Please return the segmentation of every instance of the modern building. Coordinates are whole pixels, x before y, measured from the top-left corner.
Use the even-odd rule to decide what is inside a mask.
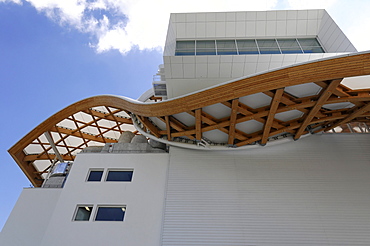
[[[197,245],[370,245],[370,151],[369,125],[370,113],[370,52],[358,52],[325,10],[280,11],[171,14],[164,54],[164,60],[153,80],[153,87],[136,100],[118,96],[97,96],[74,103],[46,120],[11,147],[8,151],[35,187],[24,189],[0,235],[0,245],[141,245],[183,246]],[[367,89],[354,88],[354,83],[367,83]]]

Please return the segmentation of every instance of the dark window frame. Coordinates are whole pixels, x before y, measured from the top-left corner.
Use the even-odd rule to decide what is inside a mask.
[[[86,181],[89,182],[101,182],[104,172],[104,169],[90,169],[87,176]],[[100,177],[101,178],[97,179],[98,176],[94,177],[91,177],[91,174],[94,173],[98,173],[98,172],[100,173]]]
[[[132,182],[134,170],[132,169],[108,169],[106,174],[105,181],[108,182]],[[123,176],[119,177],[119,173],[122,173]]]
[[[94,217],[94,221],[103,221],[108,222],[106,221],[113,222],[120,222],[124,221],[124,219],[126,211],[126,205],[98,205],[96,209],[96,212]]]
[[[89,204],[90,205],[77,205],[75,211],[74,215],[73,216],[73,221],[90,221],[91,216],[93,208],[93,205]],[[85,211],[88,211],[88,214],[84,214]]]

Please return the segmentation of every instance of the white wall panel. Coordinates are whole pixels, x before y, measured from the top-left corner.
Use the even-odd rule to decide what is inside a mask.
[[[210,38],[214,38],[216,35],[216,22],[207,22],[206,25],[206,37]]]
[[[204,22],[199,22],[201,23],[196,23],[196,38],[205,38],[206,36],[206,23]]]
[[[370,139],[368,135],[341,134],[331,135],[327,134],[311,136],[294,142],[251,150],[227,152],[217,152],[195,151],[171,148],[170,153],[170,161],[162,242],[163,246],[186,245],[285,245],[370,245],[370,151]]]
[[[246,23],[241,21],[237,21],[236,24],[236,37],[245,37],[246,33],[245,35],[246,29]]]
[[[277,25],[276,21],[267,21],[266,24],[266,36],[271,37],[277,36],[276,35],[277,30]]]
[[[226,32],[225,36],[230,38],[234,38],[236,35],[236,22],[234,21],[229,21],[227,22],[226,23]]]

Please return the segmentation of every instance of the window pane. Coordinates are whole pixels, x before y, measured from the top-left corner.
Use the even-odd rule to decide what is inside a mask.
[[[176,49],[184,49],[195,48],[195,41],[177,41],[176,44]]]
[[[278,48],[277,44],[275,40],[266,40],[260,39],[262,40],[257,40],[257,41],[259,48],[267,47],[272,48]]]
[[[87,206],[80,206],[82,207],[78,207],[76,213],[74,220],[77,221],[88,221],[90,217],[91,213],[93,207]]]
[[[244,48],[251,48],[249,47],[257,48],[257,46],[255,40],[237,40],[237,44],[239,49]]]
[[[197,41],[196,44],[196,55],[216,55],[215,42],[214,40],[210,41]]]
[[[219,40],[215,41],[217,42],[217,49],[222,48],[232,49],[236,49],[235,42],[234,40]]]
[[[95,220],[96,221],[123,221],[125,212],[125,207],[99,207],[97,213]]]
[[[325,53],[324,51],[317,40],[315,38],[312,38],[308,39],[298,39],[298,41],[300,44],[302,48],[304,53]]]
[[[177,41],[176,44],[176,48],[175,55],[177,56],[194,55],[195,55],[195,41]]]
[[[178,50],[175,52],[175,56],[193,56],[195,55],[195,51],[193,50],[194,51],[182,50]]]
[[[260,54],[280,54],[280,50],[277,48],[260,48]]]
[[[320,47],[302,47],[304,53],[325,53],[324,50]]]
[[[298,40],[301,46],[320,46],[320,45],[316,39],[314,38],[312,38],[302,39],[301,38],[299,39]]]
[[[279,39],[277,40],[281,50],[282,54],[288,54],[303,53],[296,39]]]
[[[277,40],[280,47],[281,48],[296,48],[298,47],[299,49],[299,45],[297,41],[295,40],[297,39],[279,39]]]
[[[217,40],[217,54],[220,55],[235,55],[237,54],[235,42],[234,40]]]
[[[283,54],[292,54],[303,53],[301,49],[299,47],[297,48],[281,48],[282,55]]]
[[[196,43],[197,49],[200,48],[215,48],[215,41],[213,40],[209,41],[197,41]]]
[[[259,46],[260,54],[280,54],[280,51],[275,40],[257,40],[258,46]]]
[[[130,182],[132,179],[133,171],[109,171],[108,174],[106,181],[117,181]]]
[[[103,172],[104,171],[90,171],[89,176],[87,180],[88,181],[101,181],[102,176]]]
[[[237,40],[237,45],[239,53],[240,54],[259,54],[255,40]]]

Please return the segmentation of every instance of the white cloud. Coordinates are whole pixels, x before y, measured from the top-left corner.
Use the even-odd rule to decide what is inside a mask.
[[[292,9],[327,9],[334,5],[338,0],[295,0],[288,0],[289,7]]]
[[[275,8],[278,0],[264,0],[260,1],[250,0],[230,0],[226,1],[222,0],[188,0],[185,5],[183,0],[95,0],[91,1],[87,0],[23,0],[28,2],[40,12],[62,25],[71,27],[83,32],[88,33],[94,37],[96,42],[90,45],[95,48],[98,52],[102,52],[115,49],[125,54],[135,47],[141,50],[163,48],[165,40],[169,17],[170,12],[198,12],[248,10],[263,10]],[[21,0],[0,0],[2,2],[6,1],[21,2]]]
[[[279,3],[285,3],[286,7],[290,9],[302,9],[323,8],[328,9],[330,14],[330,9],[341,9],[341,15],[345,15],[348,7],[356,8],[352,2],[357,0],[283,0],[209,0],[189,0],[185,2],[178,0],[61,0],[22,0],[28,2],[34,6],[38,11],[44,13],[51,19],[65,26],[68,26],[89,34],[96,40],[91,45],[98,52],[104,52],[113,49],[125,54],[135,47],[141,50],[162,48],[165,41],[167,27],[170,13],[187,12],[210,12],[248,10],[267,10],[276,8]],[[365,15],[360,16],[353,14],[351,19],[357,22],[356,27],[357,32],[352,36],[360,38],[359,33],[363,35],[363,31],[370,19]],[[0,2],[9,2],[22,3],[21,0],[0,0]],[[362,7],[356,7],[358,12],[365,12],[363,4]],[[354,33],[353,28],[349,32]],[[344,33],[348,33],[346,29]],[[347,15],[346,18],[350,19]]]
[[[11,3],[9,2],[14,3],[21,5],[22,4],[22,0],[0,0],[0,4],[1,2],[6,3]]]

